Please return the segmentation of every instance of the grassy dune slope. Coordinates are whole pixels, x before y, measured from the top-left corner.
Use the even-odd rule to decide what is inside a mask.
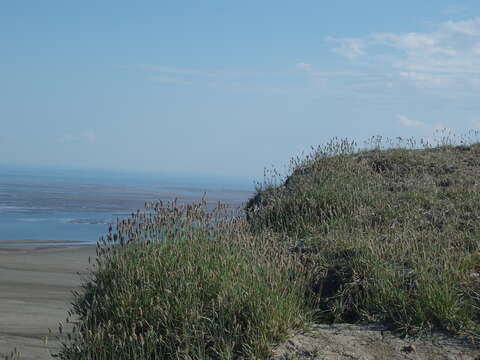
[[[302,262],[311,268],[310,288],[317,308],[317,319],[331,321],[385,321],[395,328],[408,333],[435,328],[479,335],[480,255],[479,251],[480,237],[480,144],[470,146],[447,147],[419,150],[400,149],[354,153],[343,151],[333,158],[317,152],[310,160],[298,165],[283,186],[263,188],[249,204],[250,208],[256,208],[250,220],[254,228],[260,230],[267,228],[288,234],[297,241],[296,251],[303,255]]]
[[[340,141],[314,151],[304,159],[293,162],[292,173],[284,180],[270,179],[260,186],[244,212],[233,213],[222,207],[207,215],[202,204],[183,207],[155,204],[119,223],[99,246],[96,268],[76,298],[71,316],[80,321],[59,355],[60,359],[197,359],[267,358],[271,344],[282,340],[290,330],[302,327],[311,322],[382,322],[404,333],[426,332],[436,329],[478,337],[480,333],[480,194],[479,189],[480,145],[448,146],[418,150],[401,149],[357,151],[351,143]]]

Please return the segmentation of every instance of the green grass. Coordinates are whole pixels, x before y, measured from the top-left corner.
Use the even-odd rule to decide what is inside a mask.
[[[116,234],[120,239],[129,233],[130,242],[123,245],[112,245],[110,241],[99,247],[99,259],[91,279],[77,295],[72,314],[82,321],[59,354],[61,359],[206,359],[263,358],[267,356],[270,344],[284,338],[289,329],[302,327],[307,319],[303,298],[304,280],[298,264],[287,250],[272,244],[273,237],[249,235],[244,222],[236,220],[222,209],[213,214],[206,214],[202,205],[182,207],[173,205],[167,208],[158,208],[135,216],[120,224],[121,234]]]
[[[97,263],[81,291],[76,294],[70,316],[78,322],[58,355],[62,359],[266,359],[271,345],[285,338],[290,331],[305,327],[311,322],[381,322],[404,334],[416,334],[439,330],[479,338],[480,332],[480,143],[460,141],[464,145],[454,146],[444,136],[436,148],[423,143],[420,150],[412,140],[407,140],[407,146],[391,146],[382,150],[380,138],[372,138],[373,149],[360,151],[354,143],[336,140],[303,158],[292,161],[290,174],[284,179],[276,173],[260,185],[244,211],[233,213],[222,207],[208,214],[203,203],[185,206],[154,204],[124,220],[99,244]]]
[[[292,175],[280,187],[259,187],[256,196],[247,204],[252,214],[249,219],[255,232],[269,229],[274,232],[287,234],[297,241],[297,251],[304,254],[303,263],[311,267],[310,290],[318,321],[381,321],[407,334],[438,329],[477,336],[480,334],[479,319],[479,304],[480,283],[478,278],[480,233],[480,145],[462,146],[446,146],[422,149],[397,149],[365,151],[352,151],[346,142],[338,142],[334,157],[323,151],[316,151],[308,160],[295,164]]]

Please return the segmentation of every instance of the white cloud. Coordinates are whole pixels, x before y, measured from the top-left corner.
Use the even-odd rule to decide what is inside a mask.
[[[357,38],[345,38],[327,37],[326,39],[337,44],[337,47],[333,48],[333,51],[341,55],[351,59],[354,59],[359,57],[365,55],[365,51],[369,43],[363,39]]]
[[[89,130],[84,132],[80,135],[81,140],[89,144],[92,144],[96,142],[97,138],[96,134],[93,131]]]
[[[429,124],[416,120],[414,120],[410,119],[403,115],[398,115],[397,117],[400,124],[407,127],[424,130],[431,130],[432,128]]]
[[[190,84],[193,82],[182,78],[169,76],[151,76],[147,79],[161,83],[172,84]]]
[[[402,125],[409,128],[416,130],[423,135],[426,136],[425,139],[434,140],[436,135],[439,133],[446,133],[450,131],[450,133],[455,133],[450,129],[443,124],[439,122],[432,124],[434,125],[428,123],[417,120],[411,119],[404,115],[397,115],[398,122]]]
[[[157,65],[144,65],[139,66],[140,68],[159,73],[174,75],[195,76],[201,77],[216,78],[240,77],[245,76],[253,76],[268,75],[264,72],[237,71],[210,70],[197,69],[172,67]]]
[[[460,21],[449,21],[437,25],[434,31],[429,32],[391,33],[374,33],[362,38],[327,38],[327,40],[336,42],[339,46],[332,48],[335,52],[351,59],[365,58],[369,63],[388,67],[397,74],[399,80],[408,81],[419,87],[454,87],[458,90],[471,91],[480,89],[479,85],[480,69],[480,17],[468,20]]]
[[[286,72],[266,72],[244,71],[236,71],[213,69],[209,70],[201,69],[173,67],[158,65],[143,64],[134,66],[138,69],[147,70],[149,74],[145,78],[150,81],[165,84],[179,84],[183,85],[200,84],[213,87],[223,87],[231,89],[248,88],[253,90],[261,88],[263,83],[268,85],[269,77],[282,76],[286,75]],[[252,86],[252,82],[260,85],[258,86]],[[309,64],[302,64],[306,66]]]
[[[72,135],[74,134],[68,133],[64,134],[60,139],[60,142],[66,144],[71,143],[69,144],[75,143],[92,144],[96,143],[97,139],[96,133],[90,130],[86,130],[88,131],[84,131],[77,135]]]
[[[306,71],[311,71],[312,69],[312,64],[301,62],[299,63],[297,63],[296,66],[299,70],[300,69]]]
[[[445,87],[450,84],[450,78],[445,76],[437,75],[426,73],[407,71],[403,71],[399,73],[400,77],[414,82],[417,87],[438,87],[442,86]]]
[[[444,13],[451,15],[453,14],[457,14],[464,13],[467,9],[467,7],[462,5],[452,5],[445,8]]]
[[[70,143],[74,141],[74,136],[71,134],[67,134],[69,133],[65,134],[60,138],[60,142],[65,143]]]
[[[480,17],[475,19],[468,20],[462,21],[456,21],[458,22],[449,21],[442,25],[446,32],[450,32],[457,33],[470,36],[480,36]]]
[[[371,77],[373,75],[368,75],[364,73],[352,71],[342,71],[322,70],[318,70],[313,64],[301,62],[295,65],[296,68],[303,71],[307,73],[313,77],[331,77],[335,78],[340,77],[363,77],[367,76]]]

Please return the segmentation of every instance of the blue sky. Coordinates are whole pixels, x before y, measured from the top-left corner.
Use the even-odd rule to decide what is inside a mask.
[[[480,5],[479,1],[353,1],[121,1],[0,1],[0,164],[7,165],[214,175],[249,179],[262,177],[264,167],[274,165],[282,170],[290,158],[335,136],[363,140],[373,135],[429,137],[437,128],[447,128],[457,133],[480,128]]]

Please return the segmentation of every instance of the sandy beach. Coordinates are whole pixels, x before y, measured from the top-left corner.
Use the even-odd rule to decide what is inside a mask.
[[[0,246],[0,359],[15,349],[21,352],[22,360],[39,359],[51,359],[50,354],[58,348],[59,344],[55,338],[58,333],[58,324],[65,321],[72,297],[71,291],[81,283],[81,276],[77,273],[86,274],[89,266],[89,256],[93,260],[95,256],[95,246],[67,245],[55,245],[55,242],[48,242],[31,244],[27,242],[9,242],[1,241]],[[45,336],[49,337],[46,345]],[[51,337],[48,329],[52,330]]]

